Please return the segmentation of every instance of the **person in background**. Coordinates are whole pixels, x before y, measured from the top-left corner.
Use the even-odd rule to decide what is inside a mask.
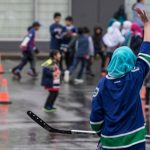
[[[84,31],[84,29],[82,28],[78,28],[78,36],[76,40],[76,48],[75,48],[76,50],[73,64],[72,65],[69,70],[71,76],[73,74],[80,62],[81,64],[81,66],[76,79],[75,78],[75,83],[78,84],[78,83],[82,83],[85,81],[81,78],[83,78],[84,68],[85,70],[87,60],[89,59],[89,40],[87,36],[85,36]]]
[[[105,65],[105,55],[103,51],[102,50],[102,42],[103,44],[102,37],[102,33],[103,31],[101,27],[100,26],[96,26],[94,29],[93,41],[94,43],[95,56],[99,55],[101,58],[101,68],[103,72]]]
[[[114,19],[115,19],[121,23],[122,25],[123,23],[123,22],[127,20],[127,16],[125,12],[124,5],[121,5],[119,9],[114,15]]]
[[[150,21],[146,15],[145,11],[141,10],[142,9],[137,9],[138,14],[140,15],[142,20],[144,24],[144,41],[141,46],[140,52],[138,55],[138,59],[130,48],[125,46],[117,48],[114,52],[111,60],[108,67],[108,75],[101,79],[98,84],[94,93],[92,103],[92,108],[90,118],[90,123],[92,128],[97,134],[100,138],[99,143],[97,150],[145,150],[146,148],[145,144],[146,140],[146,127],[144,118],[143,113],[141,101],[140,92],[144,80],[149,71],[150,67]]]
[[[140,18],[135,10],[137,9],[135,8],[141,8],[139,9],[145,10],[144,1],[146,0],[136,0],[138,1],[134,4],[133,4],[132,8],[133,14],[132,22],[136,23],[142,27],[143,29],[144,25]]]
[[[121,5],[118,10],[114,13],[113,17],[112,17],[108,20],[107,27],[107,28],[111,27],[114,22],[119,21],[121,24],[122,25],[124,21],[128,20],[127,19],[127,16],[125,12],[124,5]]]
[[[149,107],[150,102],[149,104],[150,100],[150,74],[149,72],[147,76],[146,76],[144,84],[146,89],[146,93],[145,97],[146,103],[146,109],[149,110],[150,106]]]
[[[21,60],[20,64],[13,68],[12,71],[13,75],[17,76],[20,80],[21,76],[21,72],[25,65],[29,62],[30,64],[30,68],[28,72],[28,76],[29,75],[33,77],[36,77],[37,75],[36,69],[35,54],[36,52],[38,55],[39,51],[36,47],[35,44],[36,30],[37,32],[40,28],[41,24],[39,22],[35,22],[31,25],[33,26],[28,27],[28,33],[25,37],[20,46],[20,47],[22,51],[23,56]]]
[[[113,23],[117,21],[116,19],[112,17],[112,18],[109,19],[107,24],[107,28],[111,27]]]
[[[124,44],[123,42],[122,46],[130,46],[131,36],[131,30],[132,22],[128,21],[124,21],[121,32],[125,39]]]
[[[133,23],[131,27],[131,33],[132,35],[131,36],[130,47],[136,55],[139,53],[140,47],[143,41],[143,33],[142,29],[137,23]]]
[[[50,44],[50,49],[51,51],[56,50],[60,50],[61,43],[62,39],[62,35],[65,29],[64,29],[63,25],[60,24],[61,18],[61,13],[57,12],[55,14],[54,12],[53,20],[54,18],[54,23],[52,25],[51,24],[49,29],[50,33],[50,39],[51,37]]]
[[[113,53],[115,49],[121,45],[125,40],[125,39],[121,33],[120,28],[121,30],[121,23],[117,21],[113,23],[112,27],[109,27],[106,34],[103,36],[103,41],[106,47],[106,51],[107,55],[106,58],[107,56],[107,62],[105,63],[109,64],[108,63],[111,59]]]
[[[86,70],[86,74],[92,76],[93,78],[94,75],[92,69],[92,67],[94,59],[95,52],[94,49],[94,45],[92,37],[90,34],[90,32],[89,28],[85,27],[84,28],[84,32],[85,36],[89,37],[88,38],[89,44],[89,59],[87,59],[87,63],[86,66],[87,64]]]
[[[69,43],[70,43],[73,37],[77,35],[77,29],[73,24],[73,18],[70,16],[69,16],[65,18],[65,34],[63,38],[61,48],[64,49],[65,53],[65,57],[66,69],[68,70],[71,65],[72,61],[71,58],[72,60],[72,56],[71,56],[72,54],[70,50],[68,50]]]
[[[58,96],[60,87],[60,78],[61,72],[59,68],[59,62],[61,59],[61,55],[59,51],[60,50],[54,50],[56,51],[52,51],[50,55],[50,59],[49,59],[44,63],[42,65],[43,69],[41,85],[44,86],[45,89],[48,90],[49,94],[45,103],[44,108],[43,108],[45,112],[52,112],[56,110],[56,108],[54,108],[54,104]]]
[[[53,20],[54,18],[54,23],[51,25],[50,25],[49,29],[51,41],[50,39],[50,52],[57,50],[58,50],[62,53],[60,49],[61,48],[62,40],[62,39],[64,35],[65,30],[64,26],[60,24],[61,18],[61,13],[58,12],[54,13]],[[60,65],[60,69],[63,70],[63,67],[62,60],[61,58]]]

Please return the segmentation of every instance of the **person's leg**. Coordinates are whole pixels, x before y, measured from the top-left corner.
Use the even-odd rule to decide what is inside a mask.
[[[72,66],[74,60],[75,54],[76,53],[72,50],[70,53],[70,59],[69,57],[70,61],[70,64],[69,69],[70,67],[71,66]]]
[[[105,62],[105,70],[107,68],[109,63],[111,60],[112,54],[114,53],[110,52],[107,52]]]
[[[54,91],[56,92],[53,92],[53,98],[51,99],[51,103],[52,107],[53,107],[58,96],[59,92],[58,91]]]
[[[64,52],[60,51],[61,55],[61,59],[59,63],[59,66],[62,73],[64,72],[63,61],[64,57],[63,59],[63,53]]]
[[[74,60],[73,64],[70,68],[69,71],[71,75],[76,69],[80,61],[81,60],[77,57],[75,57]]]
[[[36,76],[37,75],[36,68],[36,55],[35,57],[34,53],[31,52],[30,54],[29,61],[30,65],[30,69],[28,73],[29,75]]]
[[[23,53],[23,56],[19,65],[13,68],[12,71],[13,74],[19,78],[17,79],[21,79],[21,73],[20,73],[24,66],[27,64],[28,60],[28,53]]]
[[[90,59],[88,59],[86,63],[86,69],[87,75],[89,73],[91,69],[90,70],[91,66],[90,68],[91,64]]]
[[[99,52],[99,54],[101,58],[101,65],[102,71],[105,67],[105,56],[103,52]]]
[[[48,96],[45,104],[44,107],[49,109],[53,108],[53,106],[58,95],[58,91],[49,91],[49,95]]]
[[[83,75],[84,70],[86,65],[86,59],[82,58],[80,58],[81,66],[79,72],[77,76],[77,79],[81,79]]]
[[[86,74],[87,74],[93,77],[94,75],[92,69],[93,61],[93,57],[91,55],[90,60],[89,58],[86,62]]]
[[[67,71],[69,69],[70,65],[70,52],[68,50],[65,54],[65,60]]]
[[[23,53],[23,56],[19,65],[18,65],[12,69],[13,72],[17,70],[20,72],[27,63],[28,61],[28,53]]]

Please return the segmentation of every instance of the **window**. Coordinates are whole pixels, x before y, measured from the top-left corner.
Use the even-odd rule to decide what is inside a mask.
[[[62,19],[63,21],[63,18],[70,14],[70,1],[72,0],[0,0],[0,40],[21,40],[25,35],[27,31],[27,27],[31,25],[34,20],[37,20],[41,22],[42,26],[42,27],[37,36],[38,40],[49,40],[49,26],[53,21],[53,13],[57,11],[61,12],[63,17]]]

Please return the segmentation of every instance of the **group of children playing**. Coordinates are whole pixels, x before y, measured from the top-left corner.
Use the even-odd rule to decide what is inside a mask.
[[[72,76],[79,63],[81,63],[81,67],[77,75],[75,82],[78,83],[83,83],[82,79],[85,67],[88,74],[93,75],[91,68],[93,57],[98,54],[102,59],[102,69],[105,69],[105,61],[106,59],[102,44],[106,47],[107,57],[109,57],[109,64],[107,70],[109,74],[100,80],[93,96],[92,107],[90,122],[92,127],[101,138],[98,147],[99,150],[119,149],[120,150],[124,149],[133,150],[145,150],[145,126],[140,97],[140,90],[146,76],[149,71],[150,59],[150,22],[146,15],[145,11],[138,9],[135,11],[140,15],[144,25],[144,34],[141,27],[137,24],[129,21],[124,21],[122,27],[120,22],[116,21],[109,27],[106,34],[102,37],[102,29],[98,26],[94,28],[94,35],[90,36],[90,30],[86,27],[80,27],[77,29],[73,24],[73,20],[71,16],[66,17],[65,22],[66,26],[60,25],[61,13],[54,13],[54,22],[49,29],[51,37],[50,48],[50,55],[48,60],[42,64],[43,69],[41,85],[50,92],[44,106],[44,112],[50,112],[55,111],[54,104],[59,93],[60,85],[60,79],[61,75],[64,70],[63,63],[63,56],[65,60],[67,73]],[[30,69],[28,74],[34,77],[38,75],[35,68],[35,53],[39,52],[35,45],[35,32],[38,31],[41,26],[39,22],[34,22],[32,26],[28,30],[28,34],[24,39],[20,46],[23,56],[20,64],[12,69],[12,73],[21,79],[21,71],[28,62],[30,63]],[[148,84],[148,89],[147,97],[150,98],[150,84]],[[144,35],[144,41],[142,45],[143,37]]]
[[[94,75],[92,72],[91,67],[95,51],[100,55],[103,55],[101,51],[101,42],[102,30],[99,26],[95,28],[94,36],[92,37],[88,28],[86,27],[80,27],[77,29],[73,24],[73,17],[69,16],[65,18],[65,26],[60,24],[61,18],[61,14],[57,12],[54,15],[54,23],[49,27],[50,37],[50,54],[49,58],[46,62],[42,64],[43,70],[42,80],[42,84],[49,93],[48,97],[44,106],[44,111],[49,112],[56,110],[53,106],[59,92],[60,81],[61,77],[65,70],[65,75],[68,74],[68,76],[72,75],[76,69],[79,64],[81,64],[79,71],[75,80],[75,83],[83,83],[83,77],[84,71],[86,68],[86,73],[93,77]],[[37,77],[36,64],[36,56],[39,52],[35,45],[35,37],[36,31],[40,30],[41,24],[38,22],[34,22],[27,30],[27,34],[23,40],[20,46],[23,55],[20,64],[13,68],[12,71],[13,75],[21,79],[21,72],[24,66],[29,62],[30,64],[30,68],[27,74],[33,77]],[[65,60],[65,69],[63,61],[63,60]],[[70,79],[63,78],[67,81]],[[92,42],[94,38],[95,44]]]

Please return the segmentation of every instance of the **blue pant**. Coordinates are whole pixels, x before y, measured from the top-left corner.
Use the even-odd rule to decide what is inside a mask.
[[[145,143],[142,143],[138,144],[128,148],[116,149],[117,150],[146,150],[145,145]],[[103,148],[99,145],[97,148],[97,150],[113,150],[111,149],[105,149]]]
[[[76,69],[79,63],[81,63],[81,66],[77,76],[77,79],[81,79],[83,75],[84,70],[86,65],[86,59],[83,57],[75,57],[74,60],[73,65],[70,67],[69,72],[70,70],[70,74],[74,74],[73,73]]]
[[[19,65],[14,68],[13,67],[13,71],[17,70],[17,68],[20,72],[22,70],[25,65],[29,62],[30,64],[30,69],[34,71],[35,69],[35,62],[36,64],[35,59],[34,53],[30,50],[29,50],[25,52],[23,52],[23,56]]]

